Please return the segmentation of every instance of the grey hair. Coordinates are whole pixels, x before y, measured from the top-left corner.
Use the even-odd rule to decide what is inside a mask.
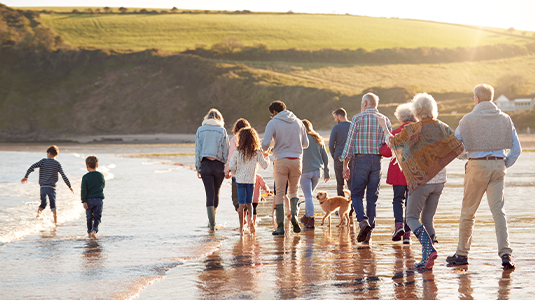
[[[494,93],[494,88],[491,86],[487,84],[479,84],[475,86],[474,91],[474,95],[478,97],[480,101],[490,101],[493,99]]]
[[[210,119],[214,119],[219,121],[220,123],[224,124],[224,120],[222,115],[219,110],[218,110],[215,108],[211,108],[207,114],[205,115],[204,120]]]
[[[379,98],[376,94],[372,93],[368,93],[364,95],[362,99],[362,102],[367,101],[369,105],[374,105],[372,106],[377,107],[379,102]]]
[[[419,93],[414,96],[412,103],[412,112],[416,118],[420,120],[424,118],[437,118],[438,114],[438,109],[437,104],[433,97],[426,93]]]
[[[410,103],[405,103],[400,105],[396,108],[396,109],[394,114],[400,123],[412,122],[416,122],[416,119],[412,111],[412,104]]]

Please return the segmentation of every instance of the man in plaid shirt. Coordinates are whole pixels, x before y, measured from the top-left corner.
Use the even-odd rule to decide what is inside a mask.
[[[357,239],[358,242],[363,242],[368,243],[370,239],[372,230],[375,226],[376,204],[378,198],[381,173],[381,156],[379,150],[381,146],[385,143],[385,138],[382,130],[377,121],[377,116],[381,116],[385,118],[389,131],[392,127],[390,121],[377,110],[379,100],[378,96],[372,93],[368,93],[363,96],[361,104],[361,112],[353,117],[343,153],[339,159],[344,162],[343,167],[344,178],[351,178],[351,196],[352,204],[355,210],[360,229]],[[364,212],[363,201],[365,189],[366,191],[366,215]],[[351,174],[348,166],[349,160],[353,160]]]

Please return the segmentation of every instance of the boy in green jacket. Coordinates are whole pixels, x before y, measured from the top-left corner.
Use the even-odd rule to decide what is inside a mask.
[[[81,184],[81,200],[86,211],[88,234],[89,238],[97,239],[96,234],[98,231],[98,226],[101,221],[101,217],[103,208],[103,203],[104,195],[103,190],[105,186],[105,180],[103,174],[95,170],[98,166],[98,158],[94,156],[90,156],[86,158],[86,165],[88,173],[83,176]]]

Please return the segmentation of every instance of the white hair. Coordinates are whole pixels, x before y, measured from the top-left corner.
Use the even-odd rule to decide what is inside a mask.
[[[394,114],[400,123],[412,122],[416,122],[416,119],[412,111],[412,104],[410,103],[405,103],[400,105],[396,108],[396,109]]]
[[[437,118],[438,114],[438,109],[437,104],[433,97],[426,93],[419,93],[414,96],[412,103],[412,112],[416,118],[420,120],[424,118]]]
[[[368,93],[364,95],[362,99],[362,102],[367,101],[369,106],[378,107],[379,97],[373,93]]]

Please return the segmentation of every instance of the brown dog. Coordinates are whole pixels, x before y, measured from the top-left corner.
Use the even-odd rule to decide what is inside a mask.
[[[329,198],[327,195],[327,192],[318,192],[316,197],[319,202],[322,209],[325,213],[325,216],[323,217],[321,225],[323,225],[326,218],[328,217],[329,227],[331,226],[331,213],[339,207],[340,224],[337,226],[343,226],[349,224],[349,211],[351,203],[351,200],[341,196],[337,196]],[[347,220],[347,223],[344,221]],[[347,191],[343,191],[347,193]]]

